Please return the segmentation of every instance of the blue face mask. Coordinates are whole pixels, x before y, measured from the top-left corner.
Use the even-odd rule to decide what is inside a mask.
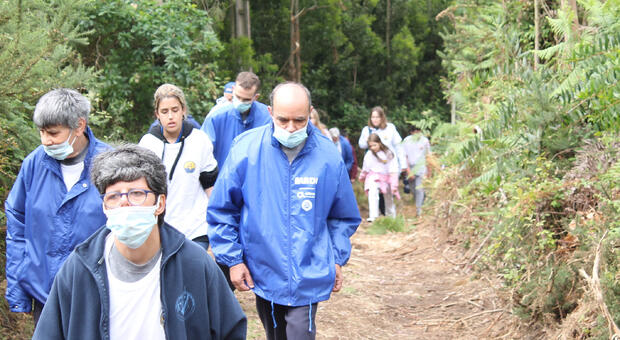
[[[136,249],[143,245],[157,222],[157,217],[155,213],[159,204],[159,197],[155,206],[133,206],[121,207],[113,209],[104,209],[104,212],[107,217],[106,227],[111,230],[119,241],[132,249]]]
[[[242,101],[238,99],[234,94],[232,102],[233,106],[238,112],[242,113],[247,111],[251,108],[252,102],[251,100],[247,102]]]
[[[46,154],[53,158],[57,160],[63,160],[67,158],[71,154],[75,151],[72,146],[75,141],[77,137],[76,135],[71,143],[69,143],[69,139],[71,139],[72,131],[67,140],[59,144],[47,146],[44,145],[44,150]]]
[[[274,123],[274,131],[273,136],[284,146],[288,148],[295,148],[305,140],[308,136],[307,131],[307,124],[302,128],[295,131],[291,133]]]

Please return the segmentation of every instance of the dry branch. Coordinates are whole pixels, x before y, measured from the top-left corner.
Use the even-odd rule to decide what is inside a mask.
[[[606,229],[597,246],[595,258],[592,271],[592,275],[591,277],[582,269],[579,270],[580,275],[585,278],[589,285],[604,316],[607,321],[610,334],[610,339],[620,339],[620,329],[615,323],[605,303],[602,291],[600,284],[599,273],[598,274],[601,254],[601,245],[608,232]]]

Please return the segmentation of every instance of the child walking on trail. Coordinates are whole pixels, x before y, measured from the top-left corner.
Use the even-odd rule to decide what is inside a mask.
[[[368,222],[374,221],[379,215],[379,192],[383,193],[385,202],[385,210],[387,216],[395,217],[396,213],[393,195],[400,199],[398,187],[399,163],[393,152],[384,144],[378,134],[371,133],[368,139],[369,150],[364,157],[362,171],[359,176],[359,180],[364,182],[364,188],[368,196],[369,212]]]
[[[422,186],[422,182],[427,172],[426,156],[431,152],[429,140],[425,137],[417,126],[411,124],[410,129],[410,135],[405,138],[402,142],[402,146],[408,163],[407,176],[410,184],[413,184],[413,192],[416,208],[416,215],[421,216],[421,209],[425,194]]]

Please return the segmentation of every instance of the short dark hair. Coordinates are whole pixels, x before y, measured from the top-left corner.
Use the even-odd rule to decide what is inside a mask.
[[[116,149],[104,152],[96,156],[93,161],[90,173],[92,182],[101,194],[105,193],[107,187],[121,181],[126,182],[130,182],[144,177],[150,190],[152,190],[157,196],[167,194],[167,183],[165,167],[159,157],[153,152],[147,149],[134,144],[125,144]],[[158,225],[163,224],[163,212],[158,219]]]
[[[235,86],[240,86],[245,89],[251,89],[255,86],[256,86],[256,90],[257,92],[260,88],[260,80],[258,76],[252,72],[247,71],[241,72],[237,75],[235,82]]]

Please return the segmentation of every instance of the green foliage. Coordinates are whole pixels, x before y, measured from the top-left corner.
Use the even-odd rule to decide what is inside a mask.
[[[368,109],[379,104],[388,110],[389,120],[402,127],[404,114],[396,117],[395,113],[407,112],[408,119],[417,119],[420,112],[428,111],[443,121],[447,116],[447,108],[442,98],[439,79],[442,72],[440,63],[434,51],[442,44],[438,33],[443,24],[432,19],[447,3],[443,0],[421,1],[392,0],[388,32],[386,1],[368,1],[300,0],[300,10],[304,8],[304,14],[300,16],[300,38],[302,70],[302,81],[312,92],[314,106],[327,112],[329,119],[322,117],[326,122],[342,124],[357,121],[351,117],[345,117],[352,107],[360,108],[359,113],[367,120]],[[281,0],[251,2],[253,46],[257,56],[269,54],[274,63],[278,65],[279,75],[286,78],[290,53],[290,2]],[[342,130],[349,130],[350,135],[357,134],[364,124],[362,119],[362,125],[337,125]],[[389,50],[387,43],[388,37],[390,41]],[[223,31],[224,37],[229,31]]]
[[[368,229],[368,233],[374,235],[379,235],[384,234],[390,232],[408,232],[411,226],[407,226],[404,217],[400,215],[396,217],[390,217],[386,216],[376,219]]]
[[[96,109],[92,123],[98,135],[110,139],[121,139],[135,142],[146,130],[153,118],[152,96],[157,87],[164,83],[172,83],[181,87],[187,97],[189,112],[200,121],[213,104],[215,98],[221,95],[221,84],[230,79],[220,79],[219,85],[215,79],[219,69],[215,61],[223,48],[211,26],[212,22],[206,12],[199,9],[189,0],[170,1],[159,4],[154,1],[142,1],[137,3],[127,0],[114,0],[102,2],[92,2],[81,25],[81,30],[93,32],[89,36],[89,46],[81,50],[85,63],[99,70],[98,94],[95,101]]]
[[[76,44],[85,44],[84,34],[75,29],[76,23],[80,16],[78,14],[84,5],[83,1],[15,1],[0,1],[0,69],[5,70],[0,78],[0,170],[0,200],[5,197],[16,176],[22,159],[39,144],[38,134],[31,121],[32,111],[39,97],[52,88],[61,87],[86,88],[93,77],[92,70],[80,65],[80,59],[73,48]]]
[[[619,94],[618,41],[620,5],[618,1],[581,1],[580,21],[589,25],[576,31],[573,21],[574,13],[565,9],[556,9],[557,16],[542,22],[542,51],[537,52],[542,61],[535,69],[533,57],[533,18],[513,14],[531,12],[530,5],[519,1],[502,2],[461,0],[444,13],[454,23],[454,29],[442,33],[445,45],[441,55],[448,74],[444,81],[445,95],[455,102],[458,121],[456,125],[440,124],[434,131],[432,139],[440,144],[434,149],[444,153],[443,163],[451,166],[435,185],[435,199],[443,192],[450,202],[460,202],[448,212],[448,219],[463,218],[457,225],[457,231],[474,238],[491,233],[478,269],[491,269],[500,274],[513,297],[514,311],[519,315],[539,321],[562,320],[584,301],[583,291],[588,291],[578,274],[579,269],[591,270],[594,250],[604,230],[612,231],[604,244],[608,250],[601,264],[601,280],[605,298],[615,318],[620,320],[617,257],[611,250],[617,242],[619,213],[618,168]],[[598,326],[587,329],[591,337],[606,336],[605,322],[596,321]],[[487,225],[482,233],[468,226],[473,223]]]

